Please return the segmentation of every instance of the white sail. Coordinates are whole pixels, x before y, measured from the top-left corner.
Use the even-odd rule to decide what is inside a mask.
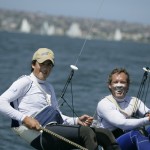
[[[47,21],[45,21],[42,25],[40,32],[41,34],[46,35],[54,35],[56,31],[54,30],[56,30],[54,25],[49,25]]]
[[[20,31],[26,33],[30,33],[31,31],[31,26],[28,21],[28,20],[24,18],[22,21],[20,29]]]
[[[122,40],[122,34],[120,30],[121,29],[116,29],[114,36],[114,40],[118,41]]]
[[[46,35],[48,31],[49,26],[48,22],[45,21],[42,25],[41,27],[40,34]]]
[[[68,30],[66,31],[66,35],[72,37],[82,37],[82,32],[78,23],[72,23],[72,24]]]
[[[55,33],[55,27],[56,26],[53,25],[49,26],[47,33],[49,35],[54,35]]]

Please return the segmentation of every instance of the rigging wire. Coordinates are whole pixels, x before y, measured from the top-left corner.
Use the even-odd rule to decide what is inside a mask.
[[[146,92],[144,101],[143,101],[145,105],[147,99],[147,95],[149,90],[150,81],[150,77],[149,75],[147,88]],[[145,107],[144,106],[144,108],[145,108]]]
[[[148,93],[150,78],[147,86],[147,88],[146,87],[146,81],[148,77],[148,72],[150,72],[149,68],[147,67],[145,68],[142,69],[145,70],[145,71],[142,78],[138,92],[136,99],[137,101],[134,106],[133,111],[134,112],[135,112],[133,115],[134,117],[139,118],[139,116],[140,115],[136,114],[135,110],[139,107],[140,107],[142,100],[144,104],[146,103],[147,93]],[[145,89],[148,89],[146,91],[146,95],[145,93]],[[139,102],[138,104],[139,100],[141,100],[140,103]]]
[[[91,33],[92,29],[94,25],[94,21],[93,20],[92,24],[91,24],[87,34],[84,41],[79,53],[79,54],[76,60],[75,65],[76,66],[83,51],[87,42],[88,38]],[[101,9],[104,2],[104,0],[102,0],[101,3],[100,3],[96,13],[96,16],[98,16],[99,12]]]
[[[134,109],[135,109],[139,107],[140,107],[142,101],[144,104],[146,103],[146,100],[149,88],[150,80],[150,75],[149,77],[147,85],[147,88],[146,87],[146,81],[148,77],[148,72],[149,74],[150,70],[148,67],[142,69],[146,71],[144,72],[143,76],[139,90],[137,97],[136,101],[137,99],[136,106],[134,104]],[[149,136],[147,131],[146,130],[145,126],[141,126],[143,127],[140,127],[139,131],[143,132],[141,133],[143,134],[147,137]],[[138,113],[140,112],[135,112],[135,110],[134,110],[133,117],[137,118],[141,118],[140,117]],[[145,109],[146,105],[145,104],[144,106],[145,114],[147,113]],[[140,96],[142,92],[142,96],[140,98]],[[146,89],[146,94],[145,92],[145,87],[147,90]],[[145,94],[146,95],[145,96],[143,95]],[[140,102],[140,103],[137,102],[141,101]],[[142,98],[144,97],[144,99]]]
[[[93,20],[92,24],[91,24],[87,34],[84,41],[79,53],[79,55],[77,57],[74,65],[70,65],[71,69],[71,72],[62,91],[60,98],[61,99],[63,99],[63,101],[61,105],[59,106],[62,106],[64,102],[65,103],[66,103],[73,113],[78,117],[78,116],[75,112],[74,110],[73,99],[72,83],[71,81],[74,74],[74,71],[79,69],[76,67],[78,63],[80,56],[81,58],[82,53],[85,48],[85,46],[87,42],[88,38],[91,33],[92,29],[94,25],[94,21]],[[64,97],[67,90],[68,86],[71,82],[71,88],[72,102],[72,106],[69,105],[69,104]],[[99,12],[101,9],[104,2],[104,0],[101,0],[99,5],[97,6],[99,6],[96,13],[96,16],[98,16]]]

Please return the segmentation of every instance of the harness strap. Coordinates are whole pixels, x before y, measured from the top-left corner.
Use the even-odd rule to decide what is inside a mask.
[[[119,111],[127,117],[131,117],[133,113],[137,111],[137,103],[138,103],[135,97],[132,97],[131,101],[130,102],[128,107],[132,107],[132,109],[128,110],[128,111],[124,109],[123,109],[119,106],[117,102],[113,97],[112,95],[108,95],[110,96],[105,97],[114,104],[119,110]],[[136,105],[136,109],[135,107]]]
[[[51,95],[47,94],[47,93],[40,85],[34,78],[32,74],[30,75],[32,76],[27,77],[32,81],[34,82],[32,83],[35,83],[39,89],[43,92],[46,98],[46,100],[48,105],[51,105]]]
[[[19,122],[17,120],[13,119],[11,121],[11,127],[19,127]],[[14,105],[12,101],[10,104],[14,109]]]

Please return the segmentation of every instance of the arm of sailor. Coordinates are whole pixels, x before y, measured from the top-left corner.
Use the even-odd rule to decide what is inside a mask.
[[[93,119],[94,118],[87,115],[83,115],[79,117],[69,117],[65,115],[64,116],[61,112],[62,119],[63,117],[64,123],[63,124],[73,125],[77,125],[78,123],[78,125],[89,126],[92,124]]]
[[[22,78],[18,80],[13,83],[8,90],[5,91],[0,97],[0,112],[3,113],[3,114],[8,116],[13,119],[20,121],[25,117],[22,113],[15,109],[10,105],[10,102],[17,100],[17,99],[23,95],[24,95],[24,94],[29,87],[28,88],[29,83],[30,83],[28,79]],[[18,104],[19,106],[19,101]]]
[[[31,117],[26,116],[23,120],[22,123],[27,127],[30,129],[40,130],[41,125],[40,124],[37,120]]]
[[[97,113],[99,118],[99,116],[109,124],[117,128],[119,128],[125,130],[129,130],[145,125],[150,124],[149,119],[149,117],[146,117],[138,119],[126,119],[126,117],[115,108],[116,107],[112,105],[114,104],[110,104],[103,102],[99,102],[98,106],[97,107]]]
[[[76,117],[71,117],[64,115],[60,112],[64,122],[63,123],[63,124],[72,125],[76,125],[77,123],[78,118]]]

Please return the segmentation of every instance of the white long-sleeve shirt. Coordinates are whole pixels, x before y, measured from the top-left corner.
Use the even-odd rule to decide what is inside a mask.
[[[60,111],[58,107],[58,105],[55,94],[54,90],[51,84],[50,84],[46,81],[40,80],[33,75],[33,73],[29,76],[23,76],[17,80],[11,85],[9,89],[4,92],[0,97],[0,112],[1,112],[6,115],[13,119],[17,120],[21,123],[26,116],[32,116],[34,115],[47,105],[48,105],[45,95],[35,83],[30,78],[30,76],[39,83],[41,87],[45,90],[46,93],[50,95],[51,99],[51,104],[52,106]],[[77,118],[75,118],[69,117],[64,115],[60,112],[64,121],[64,124],[76,124],[77,122]],[[10,104],[10,102],[13,102],[14,106],[14,109]]]
[[[127,116],[119,111],[119,108],[112,102],[107,98],[109,97],[105,97],[100,101],[99,102],[97,106],[97,116],[99,128],[100,127],[106,128],[112,131],[118,128],[125,130],[130,130],[141,126],[150,124],[149,118],[147,117],[137,119],[135,118],[127,118]],[[124,100],[120,101],[121,102],[117,101],[117,102],[121,109],[130,109],[133,107],[129,106],[132,99],[132,97],[128,97],[126,96]],[[137,99],[138,102],[138,106],[137,111],[140,116],[143,117],[145,113],[149,111],[149,110],[144,104],[141,100]]]

